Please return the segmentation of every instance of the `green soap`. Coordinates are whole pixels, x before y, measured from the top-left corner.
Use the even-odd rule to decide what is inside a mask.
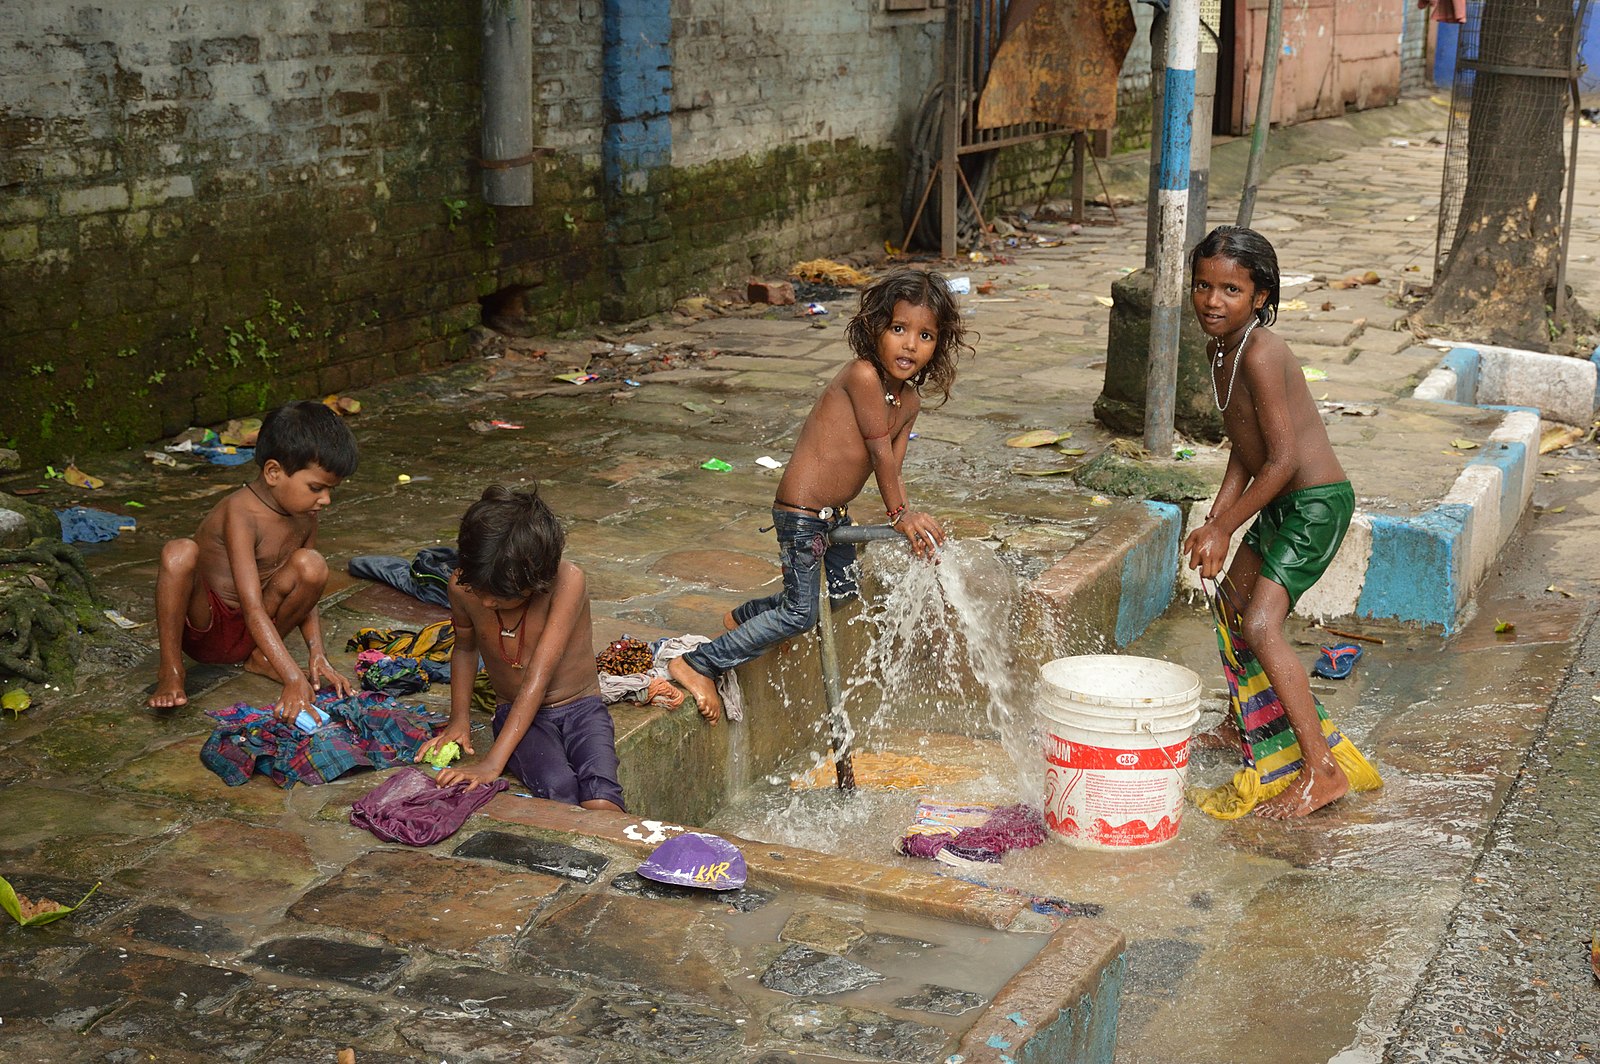
[[[428,753],[424,760],[436,769],[441,769],[447,766],[460,757],[460,747],[455,741],[451,741],[435,748]]]

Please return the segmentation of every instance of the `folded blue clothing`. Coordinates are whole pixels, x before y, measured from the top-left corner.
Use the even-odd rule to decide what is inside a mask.
[[[137,523],[134,518],[85,507],[71,507],[55,512],[61,524],[63,542],[68,544],[83,542],[102,542],[116,539],[122,531],[136,529]]]
[[[451,573],[457,564],[457,551],[451,547],[423,547],[411,561],[398,556],[377,555],[353,557],[348,564],[348,570],[353,576],[385,583],[423,602],[444,607],[449,607],[448,586]]]

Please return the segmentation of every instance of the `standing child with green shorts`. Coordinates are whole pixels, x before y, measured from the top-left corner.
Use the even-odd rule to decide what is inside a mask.
[[[1326,571],[1341,544],[1354,510],[1354,492],[1336,456],[1299,364],[1282,339],[1266,328],[1275,320],[1279,298],[1279,270],[1275,252],[1268,240],[1249,228],[1221,226],[1204,238],[1191,253],[1192,303],[1202,329],[1210,339],[1212,384],[1232,448],[1223,479],[1206,521],[1183,544],[1190,566],[1211,580],[1222,570],[1234,531],[1254,518],[1227,571],[1241,611],[1244,636],[1278,695],[1304,758],[1304,767],[1288,789],[1262,804],[1256,812],[1270,818],[1302,817],[1342,797],[1350,786],[1324,738],[1307,672],[1286,637],[1283,625],[1296,602]]]

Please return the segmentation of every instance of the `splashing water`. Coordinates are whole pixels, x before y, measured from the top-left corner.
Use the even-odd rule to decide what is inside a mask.
[[[913,727],[982,738],[998,738],[1012,765],[991,767],[995,775],[1009,774],[1019,800],[1037,805],[1042,797],[1042,769],[1033,705],[1038,663],[1017,660],[1024,622],[1044,623],[1037,611],[1023,611],[1015,576],[996,552],[976,542],[947,543],[936,566],[918,562],[903,551],[876,551],[863,594],[863,609],[850,623],[865,626],[869,635],[865,652],[843,681],[845,713],[858,717],[850,727],[855,748],[879,746],[890,732]],[[877,709],[863,712],[876,697]],[[1038,641],[1048,646],[1055,641],[1047,636]]]

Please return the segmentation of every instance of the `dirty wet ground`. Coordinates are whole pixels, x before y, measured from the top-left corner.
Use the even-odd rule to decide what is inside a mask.
[[[724,996],[716,970],[655,972],[676,994],[616,992],[641,959],[711,954],[742,971],[746,949],[766,967],[783,949],[772,930],[793,899],[767,898],[757,943],[727,932],[732,913],[677,899],[668,928],[630,925],[629,850],[549,832],[534,839],[583,851],[497,870],[469,916],[439,898],[474,895],[435,860],[398,862],[342,822],[369,780],[282,793],[259,781],[229,792],[196,761],[209,707],[273,698],[276,686],[233,670],[195,669],[190,708],[160,716],[138,708],[153,673],[153,625],[100,643],[79,687],[0,724],[0,862],[17,886],[72,901],[98,879],[102,887],[79,914],[45,929],[0,931],[0,1049],[20,1060],[331,1060],[337,1045],[363,1045],[359,1060],[728,1060],[750,1051],[751,990]],[[1378,637],[1350,680],[1318,689],[1329,709],[1386,776],[1387,787],[1302,824],[1216,823],[1189,809],[1175,844],[1135,856],[1082,853],[1055,842],[1008,858],[994,885],[1095,903],[1130,940],[1117,1055],[1121,1061],[1588,1059],[1599,1027],[1586,941],[1595,920],[1592,881],[1595,649],[1580,644],[1597,592],[1591,547],[1600,489],[1592,447],[1547,457],[1532,516],[1457,635],[1361,628]],[[764,517],[777,476],[752,464],[763,453],[781,460],[817,390],[841,362],[842,304],[820,323],[775,311],[664,318],[610,339],[558,337],[446,372],[360,392],[362,465],[324,516],[320,545],[334,562],[450,541],[460,513],[488,481],[536,478],[569,528],[569,552],[588,572],[598,640],[713,630],[722,611],[776,576]],[[1094,301],[1132,262],[1137,213],[1006,263],[961,270],[1000,288],[970,309],[983,338],[948,407],[924,415],[907,474],[917,498],[962,538],[989,543],[1024,580],[1089,536],[1110,513],[1065,478],[1006,475],[1060,459],[1004,449],[1004,437],[1036,427],[1067,431],[1091,454],[1108,440],[1089,415],[1104,360],[1105,310]],[[1377,142],[1340,160],[1278,170],[1257,216],[1286,262],[1334,276],[1376,266],[1388,277],[1427,257],[1432,232],[1408,220],[1436,200],[1439,153]],[[209,465],[157,470],[133,452],[94,463],[109,485],[92,499],[49,482],[51,504],[141,502],[139,532],[86,552],[109,606],[147,623],[158,542],[190,531],[206,508],[246,474]],[[794,795],[785,780],[807,760],[772,767],[775,783],[739,796],[719,828],[911,868],[888,850],[913,801],[865,790],[849,812],[828,792]],[[1336,311],[1286,315],[1285,334],[1307,360],[1329,367],[1331,398],[1364,401],[1398,394],[1423,361],[1384,325],[1403,314],[1374,289],[1339,294]],[[895,1007],[868,996],[821,1012],[765,1012],[782,1059],[930,1059],[952,1020],[935,1010]],[[404,599],[336,575],[323,609],[330,651],[361,625],[411,624],[426,615]],[[1216,685],[1215,649],[1198,605],[1180,601],[1131,651],[1181,661]],[[927,942],[902,916],[807,901],[832,935],[817,950],[848,955],[867,932]],[[688,356],[626,384],[551,382],[622,343]],[[1006,796],[994,740],[961,738],[917,748],[986,769],[964,794]],[[1594,284],[1598,211],[1577,212],[1573,282]],[[533,938],[515,929],[568,883],[583,899]],[[451,925],[448,948],[409,968],[404,942]],[[1349,464],[1358,486],[1387,483],[1381,446]],[[649,938],[653,949],[607,954],[596,926]],[[584,971],[528,974],[541,956],[581,957]],[[971,975],[969,994],[989,995],[1007,963]],[[1192,764],[1197,783],[1226,774],[1218,754]],[[449,855],[490,828],[475,822],[438,850]],[[644,727],[661,711],[621,708],[622,727]],[[498,418],[524,427],[479,433],[470,424]],[[713,456],[736,466],[726,475],[700,469]],[[603,860],[607,879],[573,878]],[[1423,476],[1403,454],[1396,475]],[[1307,644],[1334,639],[1301,626]]]

